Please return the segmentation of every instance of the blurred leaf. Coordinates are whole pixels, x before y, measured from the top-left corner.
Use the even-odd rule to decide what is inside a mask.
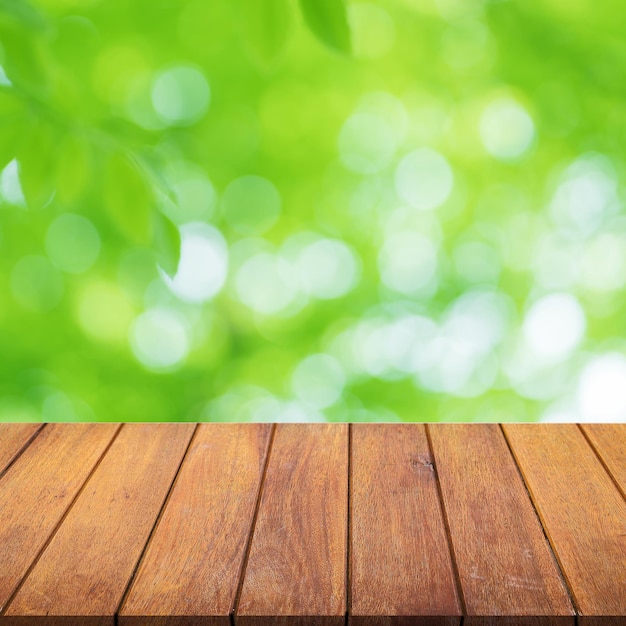
[[[18,150],[23,140],[26,123],[26,110],[22,100],[16,96],[13,92],[7,89],[0,89],[0,171],[12,160],[17,156]]]
[[[32,209],[39,209],[47,204],[55,190],[53,176],[57,154],[56,150],[58,145],[59,135],[58,131],[48,123],[44,121],[38,121],[32,126],[19,150],[17,155],[19,164],[21,186],[28,206]]]
[[[154,199],[146,178],[138,166],[129,157],[117,151],[109,159],[105,166],[104,179],[104,205],[108,214],[120,232],[136,243],[142,245],[149,244],[151,237],[151,222],[154,203]]]
[[[18,149],[22,142],[24,130],[24,122],[7,125],[0,125],[0,171],[4,169],[8,163],[16,157]]]
[[[263,67],[268,67],[274,64],[280,57],[285,49],[293,22],[293,16],[289,0],[241,0],[242,20],[242,26],[247,44],[256,61]]]
[[[30,4],[19,0],[0,0],[0,23],[16,22],[31,29],[44,29],[47,24],[39,12],[33,8]]]
[[[154,241],[153,245],[157,261],[160,267],[169,275],[173,277],[177,270],[180,257],[180,248],[181,244],[179,231],[172,221],[161,213],[156,210],[155,214]]]
[[[92,159],[88,144],[85,140],[73,134],[68,134],[64,139],[59,147],[56,174],[56,186],[59,200],[68,204],[78,200],[87,186],[90,178]]]
[[[11,88],[0,88],[0,123],[8,123],[21,116],[26,112],[26,108],[22,100],[15,93]]]
[[[304,17],[309,27],[317,38],[335,50],[345,53],[351,53],[350,35],[345,4],[343,0],[299,0]]]
[[[43,94],[47,85],[46,68],[46,52],[37,33],[27,31],[12,24],[7,25],[0,22],[0,41],[5,52],[4,66],[8,77],[12,82],[28,89],[33,93]]]

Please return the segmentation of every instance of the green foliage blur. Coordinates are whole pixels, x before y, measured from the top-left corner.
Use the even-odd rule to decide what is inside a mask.
[[[5,421],[324,421],[626,421],[626,215],[624,211],[626,142],[626,4],[613,0],[279,0],[0,0],[0,420]]]

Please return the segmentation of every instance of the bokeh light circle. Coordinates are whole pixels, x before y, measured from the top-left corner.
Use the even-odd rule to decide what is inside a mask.
[[[586,365],[582,371],[580,376],[577,396],[579,416],[583,421],[600,422],[623,422],[626,418],[626,358],[622,353],[612,352],[593,357]]]
[[[138,360],[146,367],[153,370],[169,370],[174,369],[181,364],[189,352],[190,344],[187,330],[184,320],[175,311],[155,308],[144,312],[136,318],[130,330],[130,342],[133,353]]]
[[[381,279],[386,286],[398,292],[408,295],[416,295],[430,286],[436,275],[438,262],[437,255],[437,248],[431,240],[420,233],[407,231],[394,234],[386,239],[378,257],[378,262]]]
[[[317,409],[325,409],[338,401],[341,397],[346,380],[343,370],[337,360],[327,354],[315,354],[307,357],[298,364],[293,373],[291,382],[294,393],[300,401]]]
[[[88,270],[97,260],[101,246],[100,237],[97,230],[90,220],[82,216],[68,213],[56,217],[48,228],[45,241],[46,251],[53,264],[58,268],[68,273],[79,274]]]
[[[275,186],[268,179],[255,175],[248,175],[233,180],[224,191],[222,198],[222,212],[225,220],[237,233],[245,235],[261,234],[268,230],[277,220],[280,214],[282,206],[281,196]]]
[[[162,71],[155,77],[151,91],[151,99],[154,110],[162,122],[169,125],[190,125],[201,119],[208,109],[210,98],[210,90],[208,82],[202,72],[194,67],[186,66],[176,66]]]
[[[340,132],[338,142],[338,148],[341,160],[345,167],[354,172],[365,174],[373,174],[385,168],[391,161],[397,149],[395,134],[394,130],[385,119],[377,115],[358,112],[348,118]]]
[[[482,142],[488,153],[497,159],[506,161],[520,157],[530,148],[535,136],[535,127],[532,119],[527,111],[518,103],[511,99],[499,99],[490,103],[485,109],[481,117],[479,129]]]
[[[28,310],[36,312],[48,312],[55,308],[61,301],[64,290],[62,274],[46,257],[33,255],[24,257],[18,261],[11,274],[11,290],[14,297],[21,306]]]
[[[410,206],[420,210],[431,210],[437,208],[447,200],[452,191],[454,178],[452,170],[446,159],[438,152],[429,148],[421,148],[411,152],[402,158],[395,171],[395,185],[398,196]]]
[[[181,239],[181,254],[177,271],[173,278],[162,272],[163,279],[172,292],[182,300],[189,302],[202,302],[212,299],[222,288],[226,279],[228,268],[228,249],[225,239],[217,229],[202,222],[193,222],[180,227]]]
[[[311,243],[303,248],[297,260],[297,269],[299,277],[300,285],[308,295],[321,299],[332,299],[340,297],[352,290],[358,281],[360,270],[358,261],[353,250],[340,240],[321,239]]]
[[[575,349],[584,337],[586,326],[586,320],[584,310],[578,301],[573,295],[566,293],[557,293],[544,296],[532,305],[524,319],[523,328],[523,333],[528,345],[534,354],[542,358],[558,360],[566,357]]]

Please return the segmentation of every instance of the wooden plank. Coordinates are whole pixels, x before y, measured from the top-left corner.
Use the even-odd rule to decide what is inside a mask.
[[[14,459],[22,449],[41,427],[41,424],[21,423],[10,424],[4,423],[0,425],[0,476],[4,470]]]
[[[30,566],[116,433],[118,424],[55,424],[46,427],[0,480],[0,611],[3,609]]]
[[[246,626],[280,622],[275,617],[292,618],[289,623],[344,623],[346,608],[346,574],[348,475],[348,426],[344,424],[282,424],[277,426],[270,455],[255,528],[235,621]]]
[[[574,610],[532,504],[500,428],[494,424],[438,424],[428,426],[442,494],[464,599],[467,625],[490,623],[489,616],[526,616],[524,623],[560,624],[565,623],[574,624]]]
[[[6,611],[7,615],[91,616],[98,617],[110,616],[111,623],[188,445],[195,425],[184,424],[126,424],[91,478]]]
[[[592,618],[619,616],[622,624],[626,615],[626,503],[576,424],[512,424],[503,427],[529,489],[581,615],[593,619],[581,619],[582,624],[610,622]]]
[[[229,616],[233,609],[247,542],[259,491],[272,426],[268,424],[203,424],[200,428],[187,455],[176,484],[127,597],[120,611],[119,626],[149,623],[143,616],[182,616],[188,618],[181,623],[203,623],[229,623]],[[167,624],[177,623],[168,619]]]
[[[607,469],[619,487],[623,496],[626,497],[626,424],[617,424],[585,424],[581,426],[594,448],[601,458]]]
[[[429,624],[460,624],[461,607],[458,596],[450,551],[444,525],[434,470],[424,426],[417,424],[356,424],[352,426],[351,467],[351,623],[361,625],[391,624],[390,616],[434,617],[440,615],[440,620],[430,620]]]

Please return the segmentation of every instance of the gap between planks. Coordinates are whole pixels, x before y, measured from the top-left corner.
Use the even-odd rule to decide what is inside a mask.
[[[84,491],[91,478],[97,470],[121,431],[123,424],[120,424],[89,473],[62,515],[58,522],[27,569],[19,582],[9,597],[0,611],[0,618],[3,617],[15,598],[34,569],[42,556],[81,495]],[[29,441],[34,441],[34,437]],[[37,433],[41,432],[42,428]]]
[[[612,480],[615,486],[626,502],[626,487],[619,481],[617,476],[614,473],[598,446],[592,439],[591,435],[587,428],[595,426],[593,425],[588,425],[578,424],[578,427],[586,441],[593,451],[606,472]]]
[[[199,424],[196,424],[192,435],[186,447],[176,471],[174,478],[171,483],[162,506],[159,511],[147,539],[126,586],[123,593],[114,615],[114,625],[118,626],[119,619],[119,615],[125,602],[139,568],[142,562],[156,530],[169,501],[173,490],[178,480],[182,466],[186,458],[192,444],[197,435],[199,428]]]
[[[443,498],[441,484],[430,431],[429,424],[425,424],[424,426],[429,452],[434,473],[438,499],[444,525],[445,532],[451,559],[453,572],[462,614],[459,626],[463,626],[465,617],[467,613],[466,603],[461,581],[457,558],[452,541],[448,515]]]
[[[28,438],[21,446],[12,456],[9,460],[4,467],[0,467],[0,481],[4,476],[29,447],[32,443],[39,435],[45,427],[47,425],[44,423],[39,426]]]
[[[559,574],[564,587],[568,593],[570,601],[576,613],[576,623],[578,626],[578,620],[581,613],[575,597],[564,573],[561,563],[556,554],[553,543],[548,535],[535,499],[532,494],[523,472],[514,453],[506,431],[500,423],[499,427],[518,472],[532,506],[534,512],[544,536],[557,571]]]
[[[245,577],[249,554],[272,450],[272,445],[277,426],[273,424],[255,506],[251,528],[247,540],[244,559],[239,577],[235,602],[230,615],[231,624],[233,624]],[[346,610],[345,619],[347,624],[351,608],[351,572],[352,518],[351,514],[352,480],[352,425],[348,425],[348,504],[346,556]],[[53,538],[113,444],[122,429],[121,424],[105,449],[30,566],[6,605],[4,611],[11,602]],[[440,480],[428,424],[425,429],[436,481],[438,499],[446,529],[446,537],[454,566],[455,582],[463,610],[463,617],[467,613],[460,579],[444,501],[442,497]],[[565,587],[576,610],[578,624],[580,612],[574,597],[555,552],[536,504],[517,459],[512,449],[504,428],[499,425],[510,453],[547,541],[558,571],[565,583]],[[178,467],[166,498],[159,512],[123,595],[115,615],[115,623],[118,624],[118,613],[121,609],[141,563],[167,505],[191,445],[197,434],[199,425],[197,425]],[[623,497],[624,493],[609,470],[599,452],[589,439],[583,428],[578,425],[586,442]],[[46,425],[42,425],[28,440],[0,474],[0,479],[30,445],[42,431]],[[464,620],[462,616],[461,626]]]
[[[239,604],[248,563],[252,541],[257,522],[260,505],[268,467],[271,456],[277,424],[273,424],[268,445],[256,499],[250,530],[248,535],[238,582],[235,597],[232,608],[229,614],[229,619],[231,626],[235,626],[235,618]]]

